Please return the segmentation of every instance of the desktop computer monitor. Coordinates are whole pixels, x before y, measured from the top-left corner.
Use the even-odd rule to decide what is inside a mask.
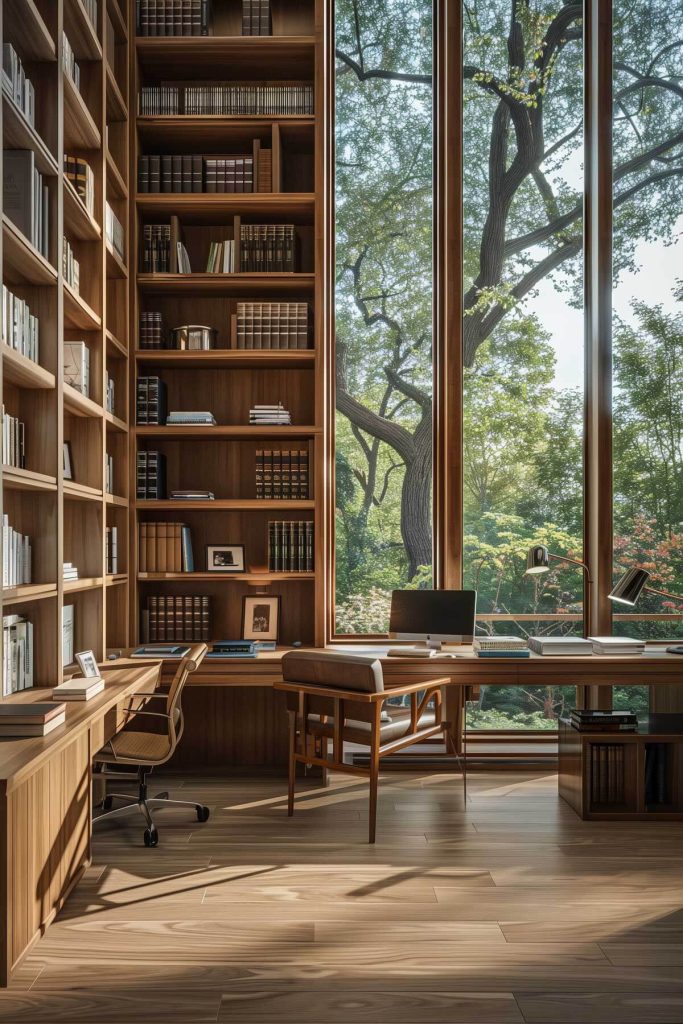
[[[393,590],[390,617],[390,634],[396,639],[426,642],[429,647],[440,647],[442,642],[459,643],[471,643],[474,637],[476,608],[476,590]]]

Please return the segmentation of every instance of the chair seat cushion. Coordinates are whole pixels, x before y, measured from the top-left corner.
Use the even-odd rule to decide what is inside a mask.
[[[145,732],[129,730],[120,732],[94,756],[94,760],[101,763],[125,763],[130,762],[135,764],[152,765],[160,763],[167,759],[171,751],[168,735],[162,735]]]
[[[410,716],[393,717],[390,721],[382,723],[380,727],[380,745],[404,737],[410,730]],[[364,745],[369,745],[371,736],[371,723],[346,718],[342,739]],[[308,715],[309,730],[318,735],[332,737],[334,730],[334,720],[331,715],[325,723],[321,723],[319,715]],[[429,728],[435,725],[435,714],[428,712],[422,715],[418,722],[418,730]]]

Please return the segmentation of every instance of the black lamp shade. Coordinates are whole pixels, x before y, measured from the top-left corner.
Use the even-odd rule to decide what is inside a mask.
[[[536,545],[528,549],[527,560],[526,575],[538,575],[548,572],[550,568],[550,555],[547,547],[543,545]]]
[[[650,577],[650,572],[638,567],[633,567],[626,572],[621,578],[608,596],[611,601],[631,606],[635,605],[642,591]]]

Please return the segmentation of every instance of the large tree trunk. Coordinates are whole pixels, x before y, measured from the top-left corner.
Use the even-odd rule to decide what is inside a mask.
[[[414,435],[415,449],[414,457],[406,463],[401,500],[401,532],[408,559],[408,573],[411,580],[419,567],[432,564],[432,433],[431,416],[424,416]]]

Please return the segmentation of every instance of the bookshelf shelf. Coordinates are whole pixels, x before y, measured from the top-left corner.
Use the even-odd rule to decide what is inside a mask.
[[[103,499],[103,490],[73,481],[63,481],[63,488],[64,498],[76,502],[96,502],[101,503]]]
[[[128,355],[127,349],[123,343],[111,330],[107,329],[105,332],[108,350],[108,357],[120,359],[127,359]]]
[[[128,271],[125,265],[117,254],[107,243],[106,248],[107,272],[107,277],[112,278],[127,279],[128,275]]]
[[[3,465],[2,470],[2,480],[4,489],[13,490],[49,493],[57,490],[57,482],[55,477],[16,467]]]
[[[98,589],[102,587],[104,582],[103,577],[92,577],[75,580],[63,581],[63,590],[64,594],[70,594]]]
[[[121,8],[116,0],[107,0],[107,10],[114,30],[117,43],[125,43],[128,39],[128,33],[126,23]]]
[[[106,72],[106,90],[107,112],[108,117],[114,121],[125,121],[127,114],[127,106],[124,97],[118,84],[114,76],[113,70],[107,65]]]
[[[76,58],[91,61],[102,61],[102,48],[95,29],[92,24],[83,5],[81,0],[64,0],[64,30],[70,43]]]
[[[89,213],[69,180],[64,177],[63,181],[64,201],[64,227],[68,235],[86,241],[99,241],[101,237],[101,228]]]
[[[244,70],[253,71],[254,65],[264,61],[273,72],[284,72],[293,78],[310,79],[312,74],[315,40],[313,35],[228,36],[224,35],[203,36],[153,37],[136,37],[136,51],[143,66],[151,66],[171,60],[178,65],[202,63],[211,61],[230,62],[232,77],[237,79]]]
[[[152,350],[139,350],[134,354],[139,363],[147,363],[162,367],[184,367],[263,368],[295,368],[312,366],[315,360],[315,353],[314,349],[300,350],[263,350],[216,349],[208,351]]]
[[[126,422],[108,411],[105,411],[104,415],[107,429],[116,432],[127,434],[128,430],[128,426]]]
[[[44,62],[56,61],[56,49],[54,40],[34,0],[4,0],[3,6],[5,23],[20,24],[22,28],[22,48],[27,59]]]
[[[57,271],[35,248],[7,216],[3,213],[2,223],[3,229],[3,275],[7,281],[14,283],[41,285],[45,286],[55,284],[57,279]]]
[[[106,159],[107,181],[112,190],[118,198],[128,199],[128,190],[124,179],[111,153],[107,150]]]
[[[99,330],[102,325],[101,317],[92,309],[86,301],[65,282],[63,286],[64,294],[64,318],[66,327],[88,330]]]
[[[218,216],[225,216],[242,212],[246,215],[268,218],[284,218],[295,223],[301,220],[310,222],[314,210],[315,196],[311,193],[203,193],[191,194],[175,193],[149,194],[138,195],[137,206],[142,214],[158,216],[174,213],[181,217],[191,217],[195,223]]]
[[[55,389],[55,379],[54,375],[32,360],[3,343],[1,346],[4,378],[22,388],[44,390]]]
[[[265,427],[246,425],[222,426],[184,426],[146,425],[136,427],[135,432],[140,437],[153,437],[164,438],[168,440],[198,438],[209,440],[236,439],[251,440],[261,438],[304,439],[321,433],[321,429],[311,426],[302,426],[290,425]]]
[[[35,129],[30,125],[14,102],[3,89],[2,93],[3,111],[3,134],[5,148],[18,149],[28,149],[34,151],[36,168],[41,174],[48,176],[54,176],[58,174],[58,166],[55,158],[46,144]]]
[[[101,145],[101,134],[83,98],[67,74],[63,73],[65,114],[64,121],[64,140],[67,151],[71,148],[90,150],[99,150]]]
[[[38,584],[31,584],[9,588],[3,588],[3,605],[18,604],[31,601],[41,600],[47,598],[51,598],[57,596],[57,588],[55,583],[40,583]]]
[[[88,417],[96,419],[101,419],[103,415],[103,411],[102,407],[88,397],[84,396],[80,391],[65,382],[63,386],[63,396],[64,408],[73,415],[81,417]]]
[[[243,573],[191,572],[182,572],[178,573],[138,573],[138,580],[143,581],[210,581],[222,584],[229,581],[233,583],[261,584],[265,585],[282,582],[314,582],[316,577],[315,572]]]
[[[315,501],[307,499],[296,500],[286,499],[271,500],[261,499],[236,499],[190,500],[186,501],[169,499],[161,500],[136,500],[135,505],[139,511],[152,511],[156,512],[173,511],[235,511],[240,512],[261,511],[270,513],[277,512],[315,510]]]
[[[110,506],[124,508],[128,508],[129,504],[128,499],[123,496],[107,493],[105,496],[106,504]]]
[[[128,582],[128,575],[124,573],[122,574],[108,574],[105,579],[106,586],[109,587],[121,586]]]
[[[275,125],[290,131],[312,136],[315,126],[315,117],[306,115],[254,115],[247,117],[236,117],[220,115],[192,116],[180,115],[141,115],[136,119],[140,137],[149,151],[179,143],[202,149],[220,148],[227,142],[233,143],[261,136]]]
[[[299,294],[312,292],[315,284],[315,275],[307,273],[275,273],[249,274],[245,273],[219,274],[195,273],[191,274],[138,274],[137,282],[145,292],[171,295],[185,292],[197,294],[215,294],[236,295],[248,297],[265,294]]]

